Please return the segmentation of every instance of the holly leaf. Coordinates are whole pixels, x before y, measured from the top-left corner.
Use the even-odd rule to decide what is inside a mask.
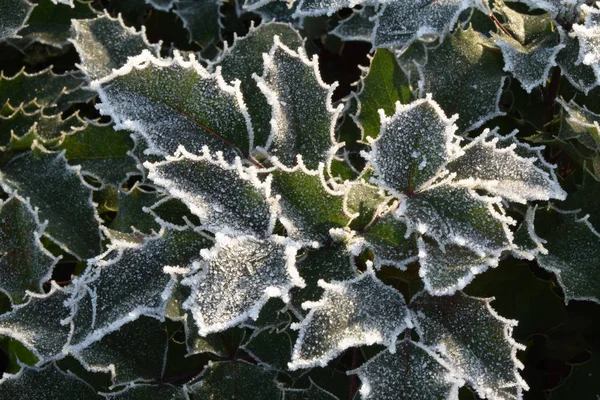
[[[475,251],[498,255],[510,246],[512,237],[507,225],[514,224],[513,220],[505,215],[499,198],[492,198],[478,195],[473,190],[454,186],[450,184],[444,184],[424,191],[412,197],[405,199],[397,212],[398,216],[404,217],[410,232],[416,231],[435,239],[440,245],[455,244],[467,247]]]
[[[373,35],[373,46],[378,48],[385,47],[405,47],[417,39],[426,36],[434,36],[444,40],[445,35],[456,26],[460,14],[475,5],[474,0],[450,0],[423,2],[417,2],[409,0],[385,1],[376,17],[376,23]]]
[[[396,101],[395,113],[390,117],[386,117],[384,111],[380,111],[381,125],[381,132],[376,140],[370,140],[371,152],[364,155],[373,167],[376,177],[373,181],[389,190],[398,197],[402,197],[404,193],[411,194],[419,190],[434,178],[443,173],[447,162],[461,151],[458,145],[459,140],[454,134],[457,128],[454,124],[456,117],[448,119],[434,100],[428,95],[426,99],[417,100],[405,106]]]
[[[147,191],[136,184],[128,191],[119,190],[118,195],[118,204],[117,213],[110,226],[110,228],[121,232],[130,233],[140,232],[149,235],[160,230],[160,224],[155,221],[155,216],[149,212],[147,208],[157,203],[160,199],[164,199],[164,194],[156,191]]]
[[[306,389],[300,389],[296,388],[290,389],[284,389],[284,399],[287,400],[340,400],[336,396],[317,385],[309,377],[310,383],[310,387]]]
[[[431,349],[407,338],[396,344],[394,354],[385,349],[369,360],[359,368],[348,372],[348,374],[357,374],[362,383],[360,390],[361,399],[374,399],[389,400],[401,398],[406,399],[449,399],[458,398],[458,390],[465,382],[454,376],[451,367]]]
[[[143,238],[141,243],[117,241],[109,246],[109,250],[101,257],[90,260],[88,267],[82,275],[74,281],[76,291],[68,303],[72,310],[72,315],[68,322],[72,324],[72,333],[69,346],[72,352],[78,352],[129,322],[144,314],[159,319],[163,319],[169,297],[175,283],[174,274],[189,266],[195,258],[199,258],[200,249],[210,247],[210,241],[204,236],[189,229],[169,230],[163,228],[156,236]]]
[[[44,234],[68,252],[80,259],[96,256],[100,251],[100,243],[99,218],[92,199],[92,190],[84,182],[79,172],[79,167],[72,167],[68,165],[63,152],[50,152],[45,149],[34,144],[32,151],[13,157],[9,163],[4,166],[0,175],[0,183],[5,191],[9,193],[16,193],[23,198],[29,198],[32,207],[38,207],[40,220],[48,220],[48,224]],[[67,192],[68,196],[60,195]],[[59,187],[61,192],[56,192]]]
[[[200,382],[185,385],[193,397],[204,398],[238,399],[243,398],[244,400],[281,399],[282,393],[275,379],[277,373],[249,363],[241,360],[237,360],[232,362],[210,362],[200,376]]]
[[[220,17],[220,9],[222,4],[222,0],[178,0],[175,3],[174,13],[183,21],[184,28],[189,32],[189,43],[198,42],[204,49],[210,46],[214,46],[221,40],[220,33],[221,26]]]
[[[600,11],[598,8],[588,6],[584,4],[580,6],[582,11],[585,15],[585,21],[584,25],[576,24],[572,26],[573,31],[572,36],[577,38],[579,42],[579,56],[576,64],[582,63],[593,68],[596,78],[600,81],[600,18],[598,18]]]
[[[157,10],[168,11],[173,7],[176,2],[176,0],[145,0],[146,3],[150,5]]]
[[[221,67],[221,72],[225,81],[230,82],[238,78],[241,82],[240,87],[253,123],[254,133],[254,144],[265,146],[271,131],[271,108],[254,80],[252,76],[263,72],[263,53],[268,53],[273,46],[274,36],[278,36],[281,42],[290,48],[297,48],[303,46],[303,40],[297,31],[288,24],[274,23],[262,23],[256,28],[252,25],[247,35],[241,38],[236,36],[231,48],[227,44],[215,64]],[[245,62],[240,62],[241,58]]]
[[[304,302],[303,308],[311,310],[301,323],[293,324],[292,328],[299,330],[299,335],[293,350],[292,359],[288,366],[289,370],[319,366],[324,367],[334,358],[350,347],[380,343],[389,347],[392,352],[395,348],[396,336],[405,329],[409,323],[407,318],[408,314],[404,299],[397,290],[382,283],[375,275],[370,267],[365,273],[351,280],[327,283],[322,280],[318,282],[325,292],[319,302]]]
[[[382,109],[384,114],[393,114],[396,110],[396,103],[408,104],[412,97],[407,79],[397,62],[394,54],[390,51],[386,49],[377,49],[374,56],[371,60],[371,64],[365,77],[359,81],[360,89],[357,95],[360,104],[358,114],[354,119],[362,129],[363,137],[363,141],[370,137],[375,139],[380,133],[380,127],[383,122],[383,117],[380,124],[381,112],[378,111]]]
[[[120,329],[108,334],[98,341],[91,344],[87,347],[74,354],[86,369],[95,372],[110,372],[113,386],[135,381],[152,381],[161,376],[163,371],[165,360],[168,337],[166,331],[158,320],[150,317],[141,317],[136,320],[125,324]]]
[[[116,129],[130,129],[143,136],[148,144],[145,154],[165,155],[174,153],[181,144],[192,153],[200,152],[205,145],[213,151],[222,151],[228,161],[251,148],[252,128],[246,108],[242,100],[238,81],[232,86],[225,83],[219,71],[211,74],[192,57],[186,62],[177,51],[173,59],[160,59],[153,56],[149,51],[145,50],[141,55],[130,58],[126,65],[101,80],[92,82],[91,87],[99,91],[102,102],[98,107],[101,113],[111,116],[116,123]]]
[[[499,47],[502,52],[505,64],[504,70],[513,74],[519,81],[527,93],[531,93],[532,89],[544,84],[552,66],[556,65],[556,58],[559,51],[565,47],[564,40],[565,35],[563,29],[558,24],[555,28],[552,23],[552,17],[550,13],[534,16],[518,13],[504,6],[494,8],[504,14],[506,20],[506,29],[514,33],[514,37],[501,31],[493,36],[495,44]]]
[[[23,51],[28,46],[35,42],[61,48],[69,44],[68,40],[71,34],[71,20],[75,20],[96,17],[98,13],[91,6],[91,2],[81,1],[75,1],[73,8],[61,5],[57,5],[49,0],[41,0],[36,3],[35,7],[27,20],[27,26],[19,31],[20,39],[14,39],[9,42],[15,45]]]
[[[18,373],[13,375],[7,374],[0,380],[0,387],[2,390],[1,399],[21,398],[37,399],[48,398],[59,398],[67,400],[92,399],[97,397],[96,390],[86,382],[71,373],[66,373],[60,370],[53,362],[42,368],[35,368],[24,366]]]
[[[14,37],[18,37],[17,33],[25,26],[25,23],[35,6],[26,0],[5,0],[0,6],[0,14],[4,16],[0,22],[0,42],[1,42]]]
[[[354,10],[351,16],[341,21],[330,33],[331,34],[339,37],[343,41],[358,41],[371,42],[374,28],[376,23],[373,19],[377,13],[376,7],[370,6],[366,6],[359,10]]]
[[[358,227],[361,229],[372,223],[376,217],[380,216],[387,208],[387,204],[391,199],[381,188],[367,183],[364,180],[360,179],[346,184],[346,190],[344,200],[344,208],[347,214],[353,216],[352,223],[352,227]]]
[[[52,280],[50,292],[43,294],[28,292],[28,299],[26,303],[15,305],[11,311],[0,315],[0,334],[16,339],[32,352],[39,360],[38,364],[64,357],[62,351],[67,341],[69,334],[69,325],[62,323],[69,315],[69,309],[64,303],[69,299],[70,291],[62,289]]]
[[[295,51],[284,45],[276,35],[272,48],[264,58],[264,70],[261,78],[254,74],[254,79],[270,105],[272,114],[271,133],[264,149],[280,163],[288,167],[293,167],[296,163],[297,158],[301,158],[308,169],[317,169],[320,162],[328,163],[337,148],[335,137],[335,126],[343,108],[341,104],[334,108],[331,99],[337,84],[329,85],[325,84],[320,76],[317,56],[310,60],[302,48]]]
[[[478,189],[482,189],[493,195],[501,196],[507,200],[525,204],[527,201],[556,199],[565,200],[566,192],[562,190],[555,175],[544,169],[544,161],[540,154],[536,156],[532,154],[532,147],[525,157],[518,154],[518,146],[522,147],[521,152],[526,151],[529,146],[521,143],[512,135],[510,139],[503,139],[504,143],[499,144],[500,136],[497,132],[486,129],[482,133],[463,148],[464,153],[448,164],[446,168],[451,172],[456,174],[454,181],[457,185]],[[509,145],[511,139],[513,144]]]
[[[365,248],[369,248],[373,253],[373,260],[374,266],[378,269],[385,265],[392,265],[402,270],[406,270],[406,265],[417,259],[417,251],[415,239],[410,234],[405,223],[401,220],[395,217],[393,213],[388,213],[379,219],[366,229],[362,236],[359,236],[350,241],[350,249],[354,255],[358,255]]]
[[[447,114],[459,113],[457,124],[462,132],[467,132],[477,128],[487,121],[497,116],[503,115],[498,106],[505,78],[501,62],[496,50],[477,32],[470,27],[466,31],[459,27],[456,32],[443,41],[438,47],[428,49],[427,63],[420,68],[422,75],[419,82],[420,93],[432,93],[433,98]],[[453,71],[449,75],[446,71]],[[441,3],[437,1],[431,4]]]
[[[10,297],[13,303],[21,303],[25,300],[27,291],[38,293],[42,293],[42,283],[50,279],[54,266],[59,259],[51,254],[42,244],[40,240],[46,226],[40,222],[36,212],[27,201],[13,194],[6,201],[0,201],[0,274],[2,283],[0,289]]]
[[[600,243],[600,235],[589,222],[587,215],[582,218],[577,218],[577,212],[562,211],[552,206],[537,211],[536,218],[543,220],[545,224],[538,224],[535,231],[543,241],[543,245],[547,250],[547,254],[538,254],[537,259],[539,266],[555,274],[559,283],[565,294],[565,304],[572,300],[586,300],[600,302],[600,292],[595,284],[600,278],[599,271],[597,267],[600,259],[599,247]],[[569,241],[564,240],[564,232],[569,232]]]
[[[345,227],[350,221],[350,217],[345,214],[343,205],[345,193],[343,187],[332,190],[325,181],[322,163],[316,171],[309,170],[301,163],[292,169],[276,169],[272,171],[272,190],[275,197],[277,197],[282,210],[281,222],[290,237],[303,243],[315,245],[329,241],[329,232],[331,228]]]
[[[69,5],[70,7],[74,7],[74,0],[52,0],[52,2],[58,5],[60,4]]]
[[[238,158],[233,165],[227,164],[220,153],[214,159],[206,147],[202,156],[195,156],[180,148],[174,157],[168,157],[167,161],[151,164],[146,162],[145,167],[149,169],[148,178],[168,191],[174,197],[182,200],[200,220],[203,228],[215,233],[220,232],[228,234],[255,234],[261,237],[268,237],[272,233],[275,222],[276,212],[276,200],[270,197],[270,180],[262,182],[258,179],[255,169],[244,168]]]
[[[295,286],[301,287],[305,285],[295,266],[295,256],[298,249],[296,244],[280,236],[272,236],[267,239],[261,239],[251,236],[228,237],[220,233],[216,233],[216,245],[210,250],[201,251],[203,261],[193,265],[194,271],[180,283],[191,288],[191,295],[183,304],[184,309],[191,311],[200,334],[204,336],[210,333],[222,331],[238,324],[249,318],[256,319],[261,309],[271,297],[281,297],[285,302],[289,302],[289,290]]]
[[[556,58],[557,65],[560,67],[562,73],[575,88],[583,92],[587,95],[590,91],[600,84],[600,78],[596,75],[592,66],[577,62],[580,52],[580,47],[578,39],[574,38],[569,35],[564,35],[564,40],[565,46],[558,54]]]
[[[154,56],[160,56],[160,44],[150,44],[146,38],[144,26],[139,32],[132,28],[126,26],[120,15],[114,19],[105,11],[104,15],[91,19],[72,20],[73,36],[70,40],[74,45],[81,59],[78,67],[92,79],[98,79],[110,75],[112,71],[125,65],[130,57],[136,56],[146,49]]]
[[[452,296],[435,297],[423,292],[411,301],[411,313],[415,326],[423,344],[439,353],[448,364],[449,369],[472,386],[480,397],[492,399],[505,398],[521,398],[522,390],[527,390],[528,386],[517,372],[524,367],[516,357],[516,352],[525,348],[514,341],[511,336],[513,326],[517,325],[517,321],[501,318],[490,306],[491,299],[474,298],[458,292]]]
[[[444,249],[440,248],[437,244],[428,242],[419,237],[418,241],[420,270],[419,268],[419,274],[423,280],[426,289],[428,293],[438,296],[445,295],[451,295],[464,288],[473,280],[475,276],[485,271],[490,267],[496,267],[498,262],[497,258],[480,251],[474,251],[466,247],[451,244],[444,246]]]
[[[130,153],[133,149],[134,143],[130,136],[129,132],[121,131],[115,131],[112,123],[103,124],[94,121],[86,120],[85,125],[64,136],[57,149],[65,151],[64,155],[70,165],[77,165],[81,167],[80,173],[93,177],[105,185],[112,185],[118,187],[132,175],[139,175],[138,162]]]
[[[39,107],[46,107],[49,109],[56,107],[61,98],[71,92],[78,91],[82,85],[86,83],[85,77],[78,72],[68,72],[64,74],[55,74],[50,67],[38,72],[30,74],[23,70],[11,77],[0,75],[0,105],[4,106],[9,100],[11,105],[18,108],[22,105],[29,105],[34,104]]]
[[[286,371],[287,363],[290,361],[292,352],[292,344],[293,340],[287,330],[279,331],[274,327],[267,327],[259,330],[256,330],[248,340],[242,347],[247,353],[261,364],[267,368],[283,371]]]
[[[352,8],[359,5],[365,5],[376,4],[380,2],[379,0],[332,0],[328,1],[318,0],[299,0],[298,7],[295,15],[304,17],[311,16],[318,16],[325,15],[330,16],[342,8]]]

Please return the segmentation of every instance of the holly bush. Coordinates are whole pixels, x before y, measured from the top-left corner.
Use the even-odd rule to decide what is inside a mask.
[[[549,399],[596,399],[599,393],[600,214],[600,3],[576,0],[144,0],[3,0],[0,8],[0,344],[5,372],[0,380],[0,399]]]

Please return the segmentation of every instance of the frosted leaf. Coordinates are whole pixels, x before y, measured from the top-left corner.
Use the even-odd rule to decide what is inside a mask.
[[[126,26],[120,15],[114,19],[105,11],[104,15],[91,19],[72,20],[73,36],[71,40],[81,59],[79,66],[92,79],[98,79],[111,74],[112,70],[122,67],[130,57],[136,56],[144,50],[149,50],[155,57],[160,55],[160,44],[150,44],[146,37],[144,28],[139,32],[132,28]]]
[[[541,9],[550,12],[555,17],[561,14],[561,15],[568,12],[579,12],[578,5],[585,2],[587,0],[517,0],[517,2],[526,4],[532,9]]]
[[[69,310],[64,304],[70,293],[62,289],[52,281],[50,293],[44,294],[29,293],[29,299],[26,303],[14,306],[11,312],[0,315],[0,335],[8,336],[17,340],[34,353],[41,363],[49,360],[63,358],[63,347],[67,341],[69,333],[69,326],[62,321],[69,316]],[[0,393],[5,392],[0,389]]]
[[[330,32],[330,34],[337,36],[344,41],[360,41],[371,42],[373,31],[375,27],[375,22],[373,19],[377,12],[375,7],[367,6],[360,10],[355,10],[350,17],[341,21],[335,29]]]
[[[145,0],[146,4],[150,5],[157,10],[168,11],[173,7],[176,2],[176,0]]]
[[[405,47],[418,38],[425,36],[438,36],[443,39],[447,32],[454,28],[461,13],[475,4],[475,0],[441,0],[425,2],[410,0],[385,1],[377,16],[375,30],[373,34],[373,47]]]
[[[33,151],[12,158],[10,162],[3,167],[0,173],[0,183],[5,191],[9,193],[15,192],[23,198],[29,198],[32,207],[38,208],[40,220],[49,220],[44,235],[50,238],[64,249],[78,258],[83,259],[97,255],[100,251],[100,242],[99,219],[92,198],[92,190],[82,180],[78,167],[72,167],[68,165],[63,153],[50,152],[34,145]]]
[[[182,200],[200,220],[203,228],[212,232],[222,232],[230,234],[255,234],[262,237],[268,237],[272,232],[275,221],[276,204],[270,196],[270,179],[263,183],[258,178],[254,169],[245,169],[237,158],[233,165],[229,165],[218,155],[214,159],[205,147],[203,156],[194,156],[181,147],[174,157],[167,157],[167,161],[152,164],[148,163],[144,164],[149,171],[148,178],[157,184],[164,187],[174,197]]]
[[[176,0],[174,12],[183,22],[184,27],[188,32],[190,37],[189,42],[197,42],[204,48],[215,45],[221,40],[220,35],[221,22],[220,21],[220,8],[222,4],[222,0]]]
[[[368,184],[362,180],[350,182],[346,185],[346,191],[344,199],[344,208],[348,214],[353,216],[352,226],[358,225],[362,227],[366,226],[387,209],[387,204],[392,196],[387,196],[381,188]]]
[[[267,370],[259,366],[250,364],[245,361],[237,360],[234,362],[210,362],[200,376],[200,381],[196,383],[186,385],[188,393],[192,394],[194,398],[207,399],[236,399],[243,395],[243,400],[248,400],[281,399],[282,394],[276,379],[277,371]]]
[[[141,399],[148,400],[189,400],[183,388],[163,383],[157,385],[132,384],[117,392],[105,393],[99,393],[106,397],[109,400],[137,400]]]
[[[587,300],[600,303],[600,291],[597,284],[600,278],[600,271],[597,266],[600,262],[600,235],[588,221],[588,215],[578,219],[577,213],[564,211],[552,207],[545,209],[539,209],[534,216],[545,222],[537,227],[536,232],[543,241],[547,253],[538,255],[537,259],[539,266],[555,274],[559,283],[565,294],[565,303],[574,300]],[[566,238],[564,232],[569,232]]]
[[[302,27],[303,22],[303,18],[297,19],[295,17],[295,13],[299,2],[294,0],[272,0],[259,7],[254,9],[253,13],[258,14],[263,22],[273,21],[289,23],[297,27]]]
[[[596,114],[590,111],[585,107],[581,107],[572,100],[568,103],[561,99],[556,99],[566,113],[566,115],[563,115],[559,132],[559,137],[564,140],[568,140],[575,139],[584,146],[591,150],[596,152],[600,151],[600,114]]]
[[[405,49],[396,52],[397,62],[404,73],[407,77],[411,91],[416,95],[423,94],[419,92],[419,82],[422,78],[421,74],[422,72],[421,67],[427,63],[428,55],[428,51],[427,44],[422,41],[415,41]]]
[[[96,390],[87,383],[71,373],[66,373],[60,370],[53,362],[40,369],[24,366],[16,375],[5,374],[0,381],[0,400],[23,399],[34,400],[57,399],[72,400],[93,399],[97,398]]]
[[[118,204],[117,213],[109,226],[111,229],[126,233],[133,233],[140,232],[146,234],[150,234],[154,231],[159,232],[160,226],[155,219],[155,215],[149,212],[147,208],[155,204],[166,197],[162,193],[154,191],[147,191],[143,189],[136,183],[129,191],[119,190],[118,195]]]
[[[242,0],[244,1],[242,6],[244,10],[251,11],[255,9],[263,6],[275,0]]]
[[[422,343],[439,353],[448,364],[449,368],[472,386],[480,397],[491,399],[520,399],[522,390],[529,389],[517,371],[524,367],[516,357],[516,351],[526,348],[512,340],[512,330],[518,321],[501,318],[489,304],[492,299],[484,299],[471,297],[459,292],[451,296],[432,296],[422,291],[418,296],[414,297],[411,303],[411,313]]]
[[[290,289],[295,286],[304,287],[304,282],[295,267],[295,258],[298,248],[296,244],[282,237],[272,236],[268,239],[261,239],[251,236],[240,236],[233,238],[217,233],[215,246],[210,250],[201,251],[203,261],[195,267],[200,270],[193,275],[186,277],[181,283],[192,288],[190,297],[183,303],[183,308],[191,311],[200,334],[204,336],[209,333],[221,331],[238,324],[249,318],[256,319],[263,305],[272,297],[280,297],[287,303]]]
[[[0,21],[0,43],[6,40],[17,36],[17,32],[24,27],[25,23],[34,7],[28,0],[3,0],[0,6],[0,13],[3,17]]]
[[[99,81],[92,82],[92,87],[98,90],[103,103],[97,106],[103,114],[110,115],[117,124],[117,128],[134,130],[145,138],[149,147],[144,153],[161,155],[172,154],[181,144],[192,153],[200,152],[204,146],[208,145],[212,151],[223,151],[226,159],[231,160],[236,156],[252,147],[252,127],[239,90],[239,81],[232,86],[225,83],[219,71],[210,74],[192,56],[187,62],[176,51],[174,59],[158,59],[145,50],[141,55],[131,58],[125,66]]]
[[[297,16],[318,16],[325,15],[330,16],[334,13],[343,8],[352,8],[359,5],[363,6],[366,5],[374,5],[384,1],[380,0],[299,0],[299,4],[296,13]]]
[[[505,77],[500,56],[492,45],[478,33],[471,28],[464,30],[459,27],[456,32],[447,38],[437,47],[428,49],[427,63],[420,68],[421,74],[419,84],[420,94],[431,93],[435,100],[448,115],[459,113],[459,118],[456,122],[461,131],[470,131],[480,126],[487,121],[502,114],[498,105]]]
[[[254,76],[258,86],[267,98],[272,110],[271,133],[265,147],[271,155],[277,157],[278,161],[288,167],[293,167],[296,163],[297,156],[301,155],[305,165],[311,169],[317,169],[319,162],[328,162],[335,148],[335,124],[341,113],[343,105],[334,108],[330,101],[337,84],[329,85],[324,83],[320,75],[317,56],[310,60],[302,48],[294,51],[285,46],[276,35],[273,46],[268,55],[264,55],[264,71],[262,77]]]
[[[344,227],[350,222],[350,217],[345,214],[344,207],[344,190],[331,190],[325,182],[322,163],[316,171],[309,171],[301,163],[291,170],[276,169],[272,173],[272,191],[274,196],[278,198],[283,214],[280,219],[290,237],[296,240],[306,243],[322,243],[330,239],[329,230],[333,228]]]
[[[544,84],[552,66],[556,64],[556,58],[559,51],[564,48],[563,39],[564,33],[561,27],[557,26],[557,31],[551,33],[525,45],[507,36],[496,37],[495,44],[501,49],[505,63],[504,70],[513,74],[519,81],[524,89],[529,93],[534,88]]]
[[[593,68],[597,78],[600,80],[600,18],[597,16],[600,15],[600,9],[585,5],[581,5],[581,9],[585,15],[585,25],[575,24],[572,26],[573,31],[572,36],[578,39],[580,48],[579,57],[576,64],[582,63]]]
[[[407,78],[398,64],[393,53],[386,49],[377,49],[372,59],[366,75],[359,82],[360,91],[356,94],[359,102],[359,108],[354,119],[362,129],[363,140],[369,137],[376,138],[380,133],[382,123],[380,109],[386,114],[394,114],[397,102],[405,104],[412,99]]]
[[[310,387],[306,389],[284,389],[284,400],[338,400],[338,398],[332,394],[323,389],[317,385],[309,377],[310,383]]]
[[[417,254],[416,242],[407,230],[406,224],[392,214],[388,213],[365,230],[362,237],[358,237],[350,243],[353,252],[356,256],[364,248],[369,248],[373,253],[373,263],[376,268],[380,268],[385,265],[393,265],[403,270],[406,269],[407,264],[416,260]]]
[[[0,115],[0,146],[5,146],[14,149],[18,145],[19,149],[29,149],[34,139],[42,143],[54,144],[65,132],[69,132],[86,126],[86,122],[79,117],[77,113],[63,119],[61,115],[46,115],[43,108],[39,108],[32,110],[26,109],[23,105],[15,109],[7,103],[4,108],[6,115]]]
[[[407,105],[402,105],[397,101],[395,112],[391,117],[386,117],[384,112],[380,112],[381,124],[381,132],[378,138],[371,142],[371,152],[367,154],[367,158],[375,170],[376,180],[379,184],[391,190],[399,197],[403,193],[411,193],[417,190],[429,181],[443,172],[448,160],[461,153],[457,143],[458,139],[454,134],[457,128],[454,124],[456,117],[448,119],[434,100],[428,94],[427,98],[415,101]]]
[[[544,246],[546,241],[542,239],[536,234],[534,220],[537,207],[528,207],[525,218],[514,234],[514,247],[511,251],[515,257],[523,259],[532,260],[536,258],[540,253],[545,255],[548,251]]]
[[[417,231],[434,239],[441,245],[450,244],[456,244],[469,247],[473,250],[497,254],[508,248],[512,239],[512,235],[508,229],[507,224],[513,224],[513,220],[503,214],[500,199],[480,196],[470,189],[457,187],[448,184],[444,184],[417,194],[404,200],[397,213],[405,218],[409,231]]]
[[[0,290],[8,295],[14,303],[22,303],[25,299],[26,291],[41,293],[43,282],[51,278],[53,267],[59,259],[45,249],[40,240],[45,228],[44,224],[40,223],[37,214],[30,204],[17,196],[13,195],[4,201],[0,201]]]
[[[28,105],[33,103],[37,106],[50,108],[56,106],[62,96],[71,91],[75,91],[85,84],[86,80],[81,72],[74,73],[56,74],[52,71],[51,66],[41,71],[30,74],[23,70],[11,77],[7,77],[2,73],[0,76],[0,107],[5,105],[8,101],[14,107],[18,107],[24,104]]]
[[[579,41],[569,35],[564,35],[564,42],[566,46],[559,52],[556,58],[557,65],[561,68],[562,73],[574,87],[583,92],[587,95],[590,91],[600,84],[600,78],[595,75],[594,70],[591,66],[581,63],[577,64],[580,50]]]
[[[555,176],[551,176],[548,172],[538,166],[543,160],[535,156],[524,158],[517,154],[517,144],[507,145],[498,145],[499,139],[495,133],[487,129],[462,149],[464,153],[448,164],[446,168],[456,174],[454,180],[455,184],[476,189],[482,189],[493,195],[500,196],[508,200],[523,203],[534,200],[565,199],[567,195],[561,188]]]
[[[420,265],[419,274],[423,280],[426,289],[430,294],[438,296],[445,295],[452,295],[458,290],[462,289],[470,283],[476,275],[482,273],[490,267],[497,267],[498,259],[481,252],[476,252],[464,247],[452,244],[447,245],[442,250],[438,245],[419,238],[418,242],[419,252],[419,261]]]
[[[311,310],[301,323],[291,326],[299,329],[299,336],[293,350],[292,360],[288,365],[289,370],[319,366],[324,367],[334,358],[350,347],[380,343],[394,351],[397,334],[407,328],[407,319],[408,313],[403,296],[395,289],[382,283],[370,268],[356,279],[327,283],[321,280],[319,284],[325,291],[323,297],[317,302],[305,302],[303,308]]]
[[[336,281],[351,280],[357,276],[357,271],[352,262],[352,255],[346,248],[345,243],[334,243],[330,245],[316,250],[307,250],[306,257],[298,261],[297,266],[298,271],[306,283],[306,287],[301,289],[297,288],[292,289],[291,294],[292,299],[291,303],[299,312],[302,308],[301,305],[306,301],[316,301],[323,295],[323,288],[318,285],[319,280],[332,281]]]
[[[52,0],[52,2],[58,5],[58,4],[62,4],[67,5],[71,7],[74,7],[73,0]]]
[[[158,320],[150,317],[142,317],[134,321],[127,323],[118,330],[105,336],[101,340],[91,344],[74,355],[87,370],[97,372],[110,372],[113,386],[133,381],[152,381],[161,376],[165,362],[168,338],[167,332]]]
[[[93,177],[105,185],[112,185],[118,187],[132,175],[139,175],[138,162],[130,153],[134,146],[134,142],[130,137],[129,131],[115,131],[113,123],[103,124],[87,120],[86,125],[63,137],[62,142],[57,146],[57,150],[65,150],[65,157],[70,165],[81,165],[80,173]]]
[[[369,360],[359,368],[347,373],[358,375],[362,383],[360,390],[361,399],[386,400],[405,399],[418,400],[441,399],[458,399],[458,389],[465,383],[460,379],[453,376],[451,367],[438,356],[435,352],[419,343],[406,339],[397,343],[394,354],[384,350]]]
[[[256,28],[251,26],[249,33],[245,36],[240,38],[236,36],[232,47],[227,46],[214,64],[221,66],[222,77],[228,82],[238,78],[241,82],[240,88],[247,103],[248,111],[251,117],[254,130],[254,137],[255,145],[265,146],[271,130],[271,108],[253,78],[253,74],[263,74],[263,53],[268,53],[273,45],[273,38],[276,34],[282,43],[291,48],[297,48],[303,45],[303,40],[297,31],[288,24],[278,23],[263,23]]]
[[[163,318],[168,299],[175,283],[174,277],[165,272],[165,267],[187,268],[199,255],[201,249],[210,247],[211,242],[203,236],[190,230],[168,230],[162,229],[156,236],[144,238],[142,243],[117,242],[109,246],[109,250],[103,257],[90,260],[87,268],[83,275],[74,281],[77,291],[69,302],[73,315],[72,319],[73,331],[70,343],[73,352],[77,352],[142,315],[152,316],[159,319]]]

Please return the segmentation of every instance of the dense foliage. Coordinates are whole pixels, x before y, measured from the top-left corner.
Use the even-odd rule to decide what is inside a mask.
[[[600,4],[577,0],[235,0],[1,0],[0,16],[0,342],[6,371],[0,379],[0,399],[354,399],[477,399],[596,399],[599,394],[600,215]]]

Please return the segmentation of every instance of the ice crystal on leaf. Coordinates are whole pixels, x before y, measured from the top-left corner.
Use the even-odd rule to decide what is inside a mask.
[[[593,68],[597,78],[600,80],[600,9],[582,4],[581,8],[586,16],[584,25],[576,24],[573,25],[573,36],[578,39],[580,48],[579,57],[576,64],[582,63]],[[597,2],[596,5],[600,7]]]
[[[423,344],[441,354],[442,358],[448,365],[449,369],[473,386],[481,397],[492,399],[521,399],[521,392],[528,387],[517,372],[524,367],[516,357],[516,351],[525,347],[516,343],[511,337],[512,327],[518,322],[499,317],[489,304],[491,300],[471,297],[459,292],[451,296],[436,297],[423,292],[411,301],[411,313],[418,333]]]
[[[394,354],[384,350],[369,360],[358,369],[347,373],[355,374],[360,377],[362,384],[360,389],[361,399],[383,400],[404,399],[424,400],[435,399],[453,399],[458,398],[458,390],[464,383],[461,379],[452,375],[451,367],[431,349],[419,343],[406,339],[397,343]]]
[[[224,330],[241,322],[248,318],[256,319],[262,306],[272,297],[282,297],[287,303],[290,289],[295,286],[304,287],[304,282],[295,267],[295,258],[298,247],[294,242],[279,236],[272,236],[266,239],[261,239],[251,236],[228,237],[218,232],[215,246],[210,250],[203,250],[201,253],[203,260],[194,266],[194,273],[183,280],[182,284],[192,288],[191,296],[183,303],[183,307],[191,311],[201,335]]]
[[[179,387],[168,384],[161,383],[160,385],[136,384],[131,384],[119,391],[107,393],[100,393],[110,400],[136,400],[142,398],[148,400],[188,400],[188,397],[182,387]]]
[[[352,280],[327,283],[321,280],[319,284],[325,291],[319,302],[305,302],[302,307],[311,310],[300,324],[294,326],[299,329],[299,336],[293,350],[292,359],[288,366],[290,370],[320,366],[324,366],[331,360],[349,347],[379,343],[388,346],[392,352],[395,348],[396,336],[407,327],[408,310],[403,297],[398,291],[382,283],[375,275],[372,269]]]

